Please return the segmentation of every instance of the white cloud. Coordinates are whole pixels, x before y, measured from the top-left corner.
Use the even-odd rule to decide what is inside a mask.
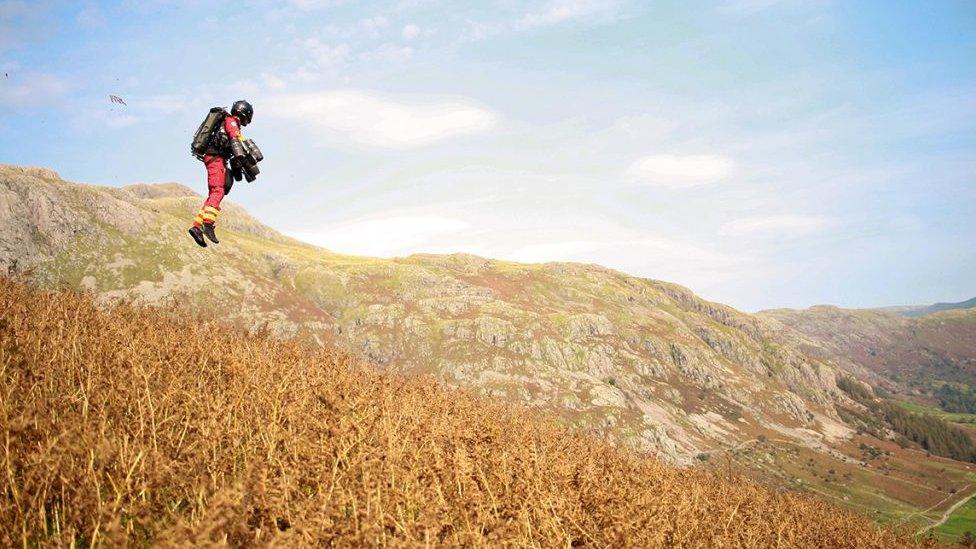
[[[735,279],[759,265],[761,260],[749,252],[733,253],[711,248],[708,244],[697,243],[681,237],[670,237],[666,235],[622,231],[615,235],[611,231],[600,231],[593,239],[570,240],[559,240],[552,238],[547,242],[532,242],[508,252],[493,253],[492,256],[511,260],[528,262],[567,261],[594,263],[625,272],[632,275],[677,282],[703,291]]]
[[[408,24],[403,27],[401,33],[403,39],[408,41],[412,40],[416,38],[421,34],[421,30],[419,26],[412,24]]]
[[[558,241],[528,244],[517,248],[507,254],[506,258],[514,261],[533,262],[566,261],[579,260],[589,253],[615,245],[614,243],[594,240],[564,240]],[[623,242],[618,242],[622,247],[627,245]]]
[[[720,236],[741,237],[794,237],[821,231],[833,225],[833,221],[825,217],[802,215],[771,215],[742,218],[727,223],[722,226],[719,232]]]
[[[629,237],[618,236],[612,239],[576,240],[567,240],[527,244],[505,255],[507,259],[529,262],[560,261],[573,261],[596,262],[634,272],[644,270],[653,265],[653,270],[663,270],[667,265],[680,266],[685,269],[694,264],[694,269],[703,271],[729,269],[752,260],[743,256],[734,256],[686,242],[655,235],[642,235],[629,232]],[[629,257],[641,257],[640,261],[636,262],[620,259]]]
[[[24,73],[0,79],[0,107],[20,107],[49,105],[62,99],[68,87],[65,81],[53,75],[42,73]]]
[[[619,8],[620,2],[616,0],[549,0],[540,11],[526,13],[516,23],[516,27],[523,29],[548,26],[570,21],[591,19],[598,16],[614,12]]]
[[[410,97],[396,97],[359,90],[334,90],[319,92],[281,95],[270,102],[270,116],[302,122],[326,139],[351,142],[362,145],[384,148],[409,148],[427,145],[458,136],[489,131],[497,122],[497,115],[483,107],[463,99],[418,99]]]
[[[301,10],[308,11],[316,9],[331,7],[339,5],[345,2],[345,0],[289,0],[289,4]]]
[[[0,0],[0,49],[22,44],[26,42],[34,42],[51,35],[53,26],[50,22],[52,16],[50,12],[55,5],[54,0]]]
[[[627,171],[627,175],[636,182],[668,188],[685,188],[718,182],[725,179],[731,175],[735,167],[735,162],[728,157],[717,155],[682,155],[660,154],[647,156],[634,162]]]
[[[411,47],[387,43],[389,44],[383,44],[374,50],[361,53],[358,58],[365,61],[377,60],[395,64],[401,64],[411,60],[415,51]]]
[[[271,73],[264,72],[260,75],[266,87],[272,90],[279,91],[287,87],[287,82],[281,77]]]
[[[402,255],[424,251],[426,246],[437,246],[431,241],[439,237],[469,228],[469,223],[457,219],[433,215],[408,215],[356,220],[319,232],[292,232],[293,236],[338,252],[377,256],[387,256]]]
[[[826,0],[727,0],[718,8],[722,11],[737,13],[754,13],[781,6],[788,5],[797,5],[818,3],[822,3]]]
[[[140,122],[139,118],[135,116],[127,114],[113,114],[103,119],[105,123],[109,128],[116,129],[120,129],[133,126]]]
[[[309,38],[302,43],[303,47],[319,66],[326,67],[334,66],[347,60],[351,53],[351,47],[345,43],[334,46],[322,43],[316,38]]]
[[[477,42],[496,35],[509,32],[551,26],[571,22],[587,22],[612,20],[619,16],[624,0],[549,0],[537,9],[525,13],[515,20],[502,23],[487,23],[470,19],[466,20],[460,39],[463,42]]]
[[[728,0],[720,6],[720,10],[732,12],[752,12],[761,11],[777,5],[783,3],[785,0]]]
[[[374,38],[380,36],[385,29],[389,26],[389,22],[383,15],[365,19],[361,20],[361,25],[368,35]]]
[[[411,10],[432,5],[438,2],[440,0],[401,0],[395,4],[394,8],[397,12]]]
[[[501,31],[499,27],[490,25],[476,21],[468,20],[460,38],[464,42],[475,42],[483,40]]]
[[[177,94],[162,94],[143,97],[136,96],[128,98],[129,107],[136,109],[142,109],[156,113],[173,114],[184,112],[190,108],[195,104],[192,96]]]
[[[125,105],[110,102],[108,96],[91,97],[80,99],[88,105],[84,109],[71,108],[67,109],[71,123],[83,132],[96,132],[105,128],[116,130],[132,127],[147,120],[157,120],[161,117],[174,117],[189,113],[199,114],[199,105],[190,94],[129,95],[120,93],[120,97],[125,101]]]

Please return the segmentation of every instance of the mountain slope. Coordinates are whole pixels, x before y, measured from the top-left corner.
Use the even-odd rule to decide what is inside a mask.
[[[29,290],[0,276],[0,438],[5,473],[0,476],[0,542],[5,546],[187,546],[220,545],[247,546],[480,545],[633,547],[672,546],[869,547],[909,546],[913,540],[882,530],[865,519],[804,495],[768,490],[743,479],[672,467],[590,437],[578,436],[526,412],[443,389],[425,379],[404,379],[366,369],[332,347],[312,353],[307,347],[206,323],[185,323],[164,311],[123,306],[105,310],[83,294]]]
[[[884,425],[862,431],[869,409],[838,388],[837,380],[860,367],[863,380],[874,373],[770,315],[750,315],[700,299],[678,285],[632,277],[594,265],[564,264],[527,265],[460,255],[380,259],[340,255],[282,236],[227,201],[219,230],[223,244],[200,250],[184,232],[202,199],[186,187],[173,183],[112,188],[68,183],[49,170],[0,165],[0,267],[39,286],[85,289],[103,303],[119,300],[171,309],[188,325],[212,320],[326,347],[340,345],[369,360],[380,370],[433,376],[448,383],[550,411],[568,425],[608,435],[617,444],[653,452],[670,462],[733,466],[772,485],[811,491],[882,520],[922,528],[935,522],[934,516],[971,492],[968,465],[895,444],[895,434]]]
[[[185,303],[200,313],[252,327],[267,326],[273,333],[347,345],[381,367],[402,372],[432,374],[455,385],[556,411],[575,425],[606,430],[630,444],[684,463],[706,449],[732,445],[765,434],[814,446],[844,437],[851,431],[840,421],[832,403],[839,397],[833,367],[800,351],[790,340],[775,336],[765,321],[698,298],[678,285],[632,277],[594,265],[564,264],[527,265],[460,255],[378,259],[342,256],[289,239],[260,224],[232,205],[224,209],[221,246],[198,249],[185,234],[185,227],[200,199],[177,185],[104,188],[65,183],[54,174],[28,168],[5,167],[0,170],[0,262],[29,272],[34,282],[93,290],[103,299],[124,298],[142,304]]]
[[[787,329],[801,333],[807,340],[807,351],[825,358],[891,392],[917,396],[930,396],[940,383],[954,383],[976,387],[976,309],[949,310],[912,318],[883,311],[842,309],[828,306],[819,306],[804,310],[777,310],[761,312],[758,316],[777,321]]]

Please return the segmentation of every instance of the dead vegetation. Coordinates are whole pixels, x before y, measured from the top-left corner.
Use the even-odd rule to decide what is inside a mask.
[[[402,379],[374,373],[338,351],[311,352],[300,345],[225,329],[158,310],[100,309],[85,295],[40,291],[0,278],[0,494],[0,544],[7,546],[68,545],[362,545],[678,546],[887,547],[910,544],[912,539],[881,529],[864,518],[804,495],[771,491],[745,480],[674,468],[583,435],[568,432],[532,413],[445,389],[426,379]]]

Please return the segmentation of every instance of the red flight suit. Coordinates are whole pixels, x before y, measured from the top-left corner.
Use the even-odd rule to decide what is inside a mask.
[[[225,194],[225,190],[228,175],[227,171],[226,158],[218,154],[206,154],[202,160],[206,166],[208,177],[208,196],[193,222],[193,226],[199,227],[203,224],[215,224],[220,212],[220,204]],[[237,117],[227,114],[224,119],[223,127],[229,139],[242,140],[243,136],[240,130],[240,123]]]

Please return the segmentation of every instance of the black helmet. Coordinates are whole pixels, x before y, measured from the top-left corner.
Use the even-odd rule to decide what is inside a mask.
[[[252,121],[254,111],[252,105],[245,100],[238,100],[233,104],[230,112],[233,116],[237,117],[244,126],[248,125]]]

